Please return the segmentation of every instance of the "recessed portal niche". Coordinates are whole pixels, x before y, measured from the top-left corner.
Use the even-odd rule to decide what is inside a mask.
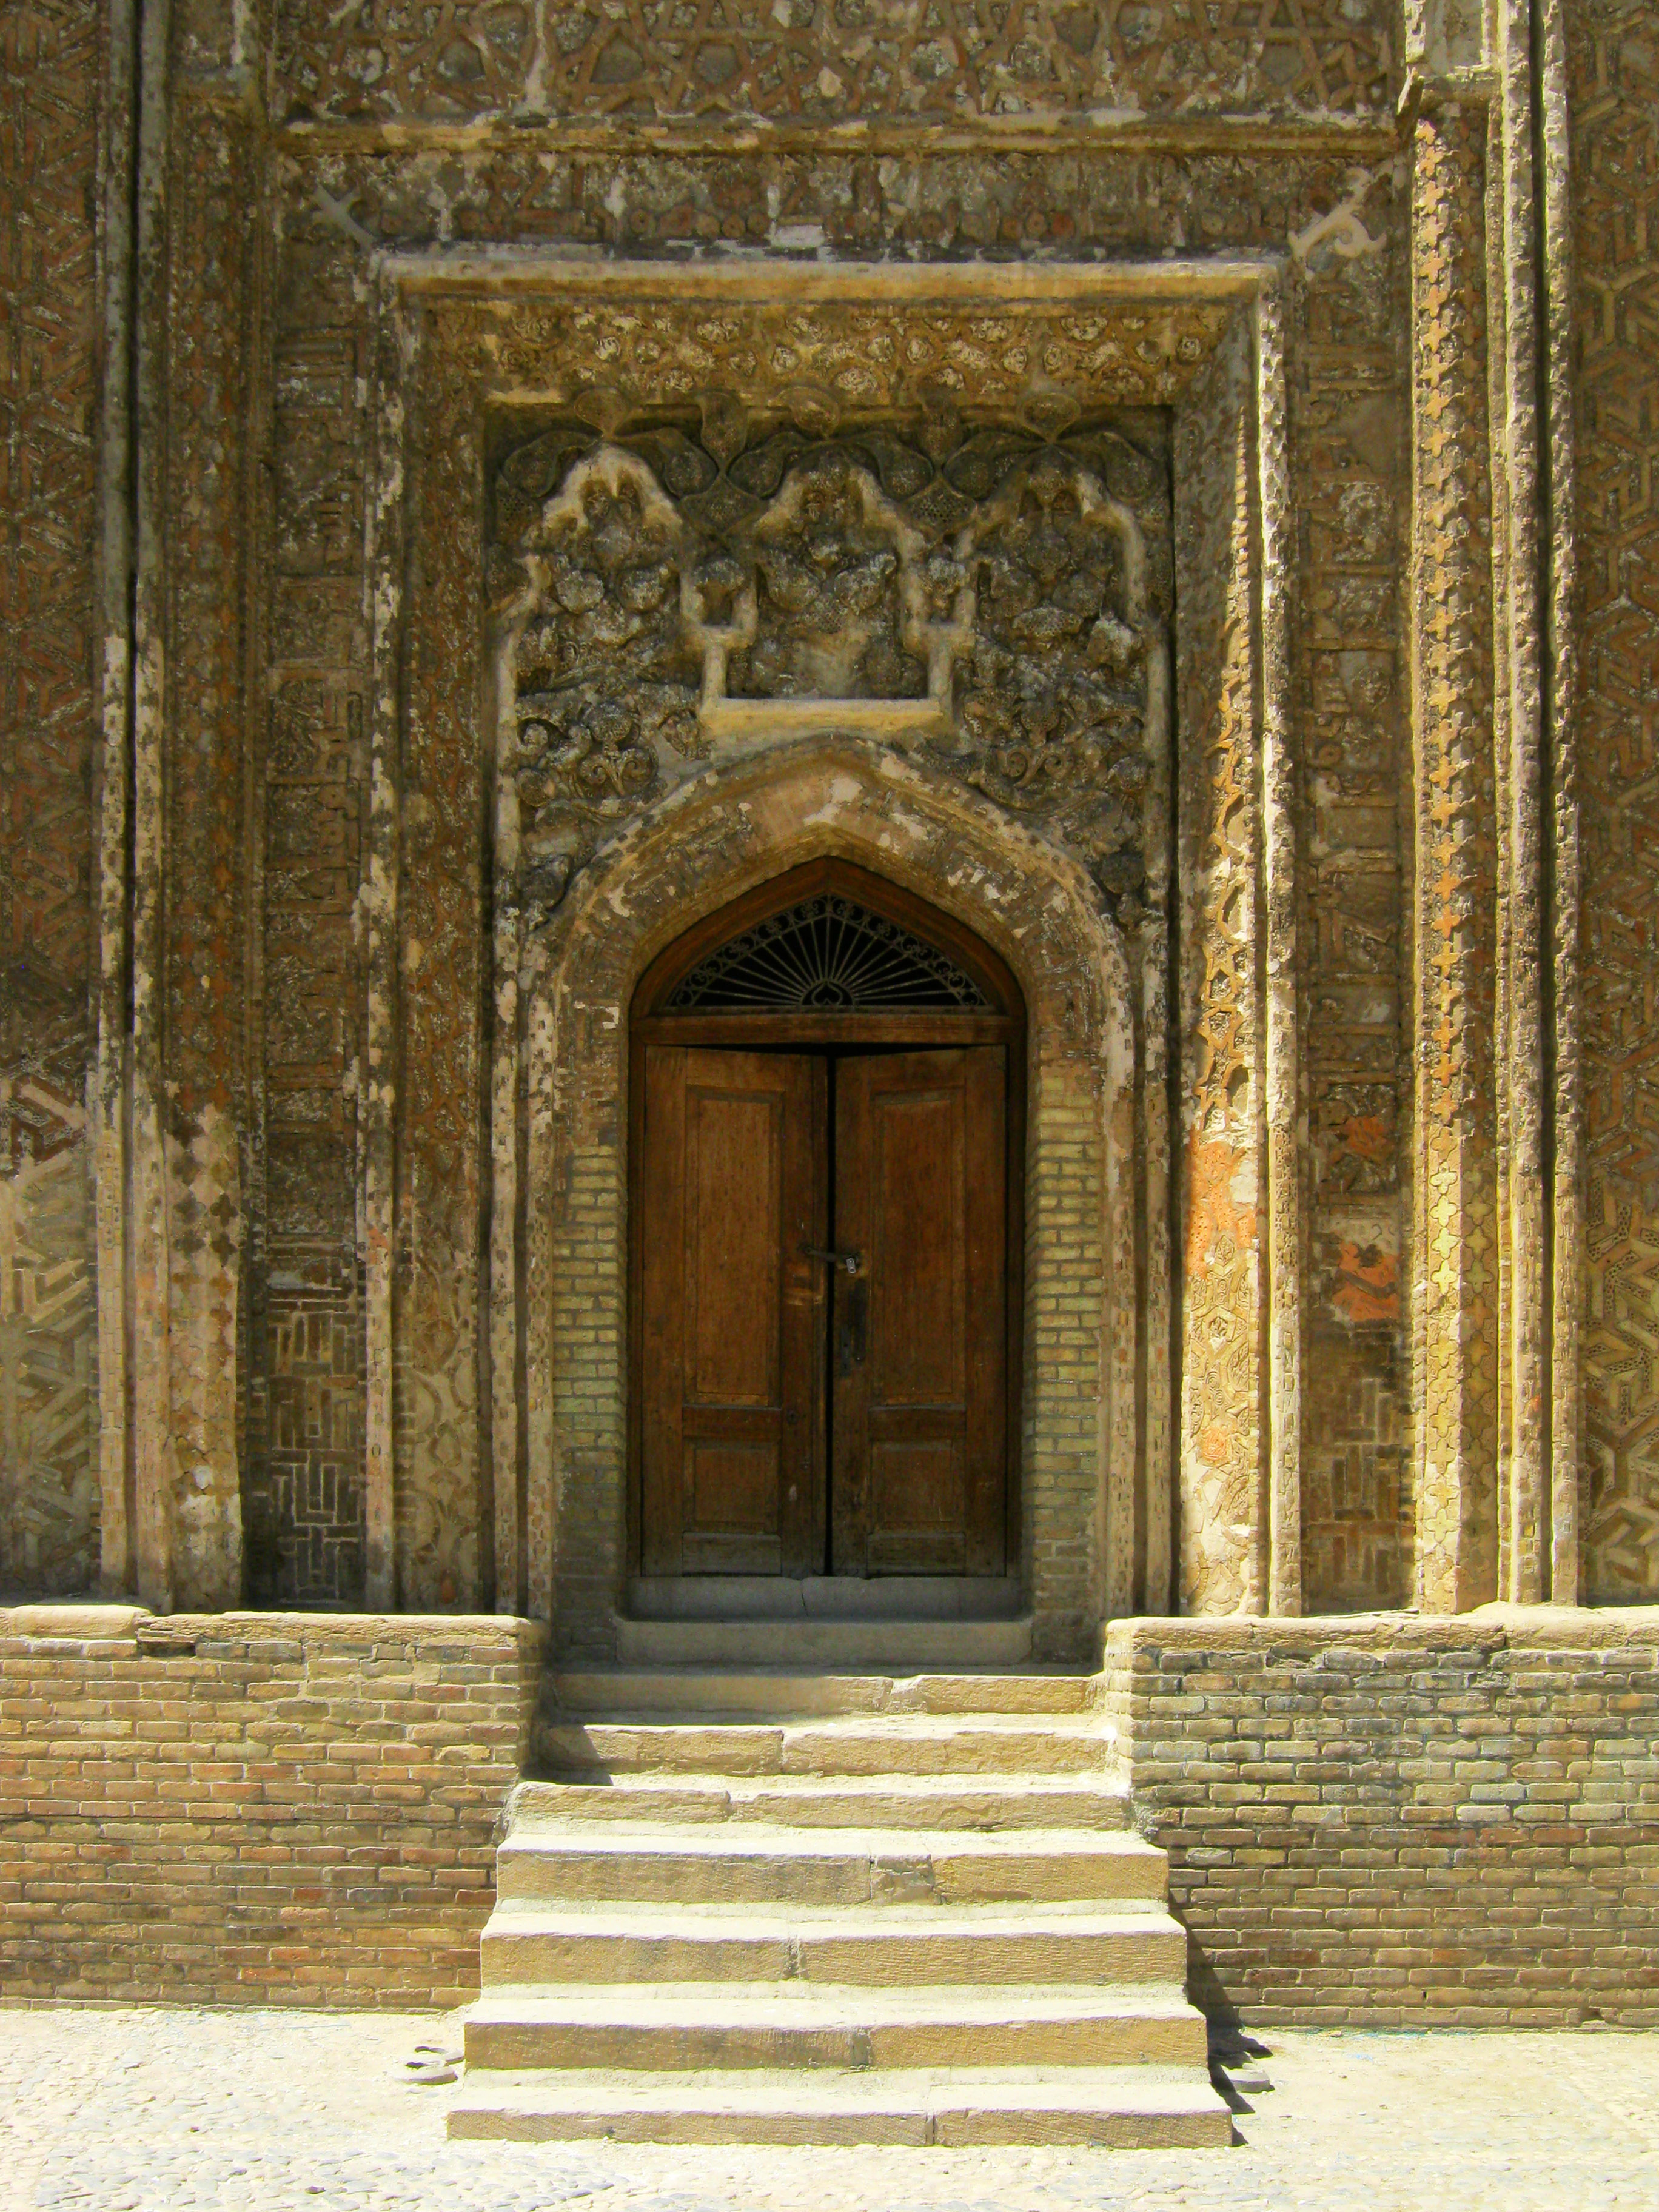
[[[1024,1008],[1018,985],[997,955],[959,924],[901,888],[851,864],[819,860],[781,875],[703,921],[656,959],[635,992],[631,1020],[630,1461],[636,1571],[647,1577],[1003,1576],[1017,1563]]]

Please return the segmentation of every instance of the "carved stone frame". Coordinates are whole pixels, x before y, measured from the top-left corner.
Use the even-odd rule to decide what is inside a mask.
[[[528,930],[508,889],[512,823],[495,818],[489,1058],[478,1103],[488,1241],[477,1255],[478,1409],[498,1608],[551,1618],[564,1644],[605,1650],[625,1568],[626,1002],[638,973],[691,920],[796,861],[831,852],[892,874],[984,935],[1018,975],[1030,1004],[1024,1575],[1040,1652],[1085,1656],[1106,1617],[1170,1608],[1174,1565],[1193,1542],[1184,1405],[1208,1352],[1183,1338],[1175,1285],[1203,1206],[1194,1146],[1227,1151],[1231,1227],[1255,1310],[1231,1386],[1249,1398],[1233,1452],[1250,1525],[1246,1609],[1299,1605],[1300,1115],[1293,776],[1286,608],[1270,584],[1291,545],[1279,264],[1238,257],[1154,264],[867,265],[775,260],[642,264],[443,252],[383,258],[377,269],[378,461],[369,520],[373,641],[370,860],[362,906],[368,970],[368,1064],[360,1090],[368,1331],[368,1603],[394,1606],[410,1346],[401,1309],[420,1224],[398,1217],[399,989],[409,957],[399,902],[408,649],[434,585],[408,556],[421,473],[412,465],[434,362],[471,385],[472,422],[525,396],[495,336],[541,301],[579,298],[589,313],[649,301],[879,302],[902,337],[907,317],[1018,307],[1145,331],[1200,303],[1203,328],[1150,395],[1179,410],[1229,349],[1243,367],[1218,404],[1236,410],[1249,472],[1236,544],[1249,702],[1233,718],[1244,917],[1218,968],[1195,959],[1214,919],[1206,903],[1204,851],[1179,834],[1180,1018],[1171,1024],[1168,881],[1148,881],[1148,913],[1131,945],[1077,863],[981,799],[946,790],[897,730],[782,727],[679,786],[600,852],[544,929]],[[1236,1000],[1242,1073],[1219,1105],[1196,1084],[1190,1058],[1206,1015],[1201,977],[1225,967]],[[1177,626],[1177,792],[1209,773],[1186,719],[1194,647]],[[1148,372],[1131,354],[1086,395],[1094,405],[1146,401]],[[485,727],[498,708],[489,640],[459,641]],[[1046,1224],[1045,1193],[1066,1158],[1081,1166],[1054,1201],[1079,1227],[1074,1249]],[[447,351],[446,316],[488,314],[490,341]],[[1176,1028],[1180,1160],[1172,1162],[1167,1046]],[[483,575],[482,525],[457,533],[453,558]]]

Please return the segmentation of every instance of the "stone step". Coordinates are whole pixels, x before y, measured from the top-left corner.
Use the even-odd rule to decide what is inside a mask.
[[[819,1906],[1165,1897],[1167,1856],[1129,1831],[1019,1830],[1007,1833],[721,1826],[572,1822],[511,1832],[497,1851],[497,1897],[555,1902],[731,1903]]]
[[[1182,2065],[1206,2065],[1206,2026],[1176,1984],[982,1990],[957,1987],[908,1989],[694,1984],[605,1990],[538,1984],[485,1990],[465,2016],[465,2047],[468,2069],[597,2068],[666,2072],[699,2069]]]
[[[890,1906],[878,1910],[779,1913],[745,1907],[555,1907],[524,1900],[499,1904],[483,1935],[483,1987],[535,1983],[606,1984],[781,1982],[876,1986],[1176,1984],[1186,1970],[1186,1934],[1169,1913],[1151,1902],[1007,1906]]]
[[[970,1666],[1018,1667],[1030,1657],[1033,1620],[1025,1615],[1003,1619],[730,1619],[617,1620],[617,1656],[625,1666],[672,1668],[715,1665],[881,1671],[900,1668],[955,1669]]]
[[[535,2142],[603,2137],[622,2142],[720,2145],[1089,2146],[1131,2148],[1224,2148],[1232,2141],[1231,2114],[1201,2070],[1133,2066],[914,2071],[789,2072],[583,2073],[560,2075],[489,2069],[469,2075],[448,2114],[448,2134],[454,2139]]]
[[[566,1669],[550,1673],[545,1686],[550,1717],[613,1717],[627,1712],[679,1716],[781,1718],[798,1715],[912,1714],[956,1715],[1029,1714],[1080,1715],[1091,1710],[1098,1696],[1099,1677],[1059,1670],[1009,1674],[993,1669],[932,1673],[798,1673],[781,1668],[684,1668]]]
[[[538,1732],[543,1769],[567,1772],[593,1767],[608,1773],[668,1771],[727,1776],[928,1773],[1107,1771],[1113,1759],[1115,1740],[1093,1719],[1026,1716],[882,1717],[807,1720],[793,1724],[707,1722],[620,1715],[608,1720],[546,1722]]]
[[[567,1671],[549,1679],[538,1736],[543,1779],[519,1785],[497,1858],[497,1903],[483,1939],[483,1993],[466,2019],[467,2080],[451,2123],[454,2135],[707,2142],[1226,2142],[1231,2120],[1207,2080],[1205,2021],[1184,1999],[1186,1937],[1166,1908],[1167,1857],[1133,1832],[1112,1721],[1091,1677],[927,1661],[903,1668],[860,1657],[832,1673],[694,1662]],[[799,1638],[802,1622],[759,1620],[750,1626]]]
[[[1023,1612],[1019,1577],[884,1575],[866,1577],[844,1576],[699,1575],[629,1578],[624,1610],[630,1619],[650,1620],[984,1620],[1012,1618]]]
[[[986,1830],[1036,1826],[1113,1829],[1127,1826],[1132,1810],[1127,1785],[1113,1776],[1006,1774],[756,1778],[641,1772],[605,1777],[591,1769],[517,1787],[513,1802],[513,1820],[528,1832],[551,1820],[763,1822],[821,1827],[840,1826]]]

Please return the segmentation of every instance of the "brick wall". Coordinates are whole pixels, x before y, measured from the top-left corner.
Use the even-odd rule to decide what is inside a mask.
[[[1171,1899],[1189,1931],[1192,1995],[1208,2009],[1262,2023],[1545,2027],[1592,2021],[1659,2027],[1659,1611],[1580,1612],[1489,1607],[1467,1617],[1121,1621],[1109,1631],[1105,1669],[1143,1827],[1171,1854]]]
[[[494,1826],[526,1744],[539,1675],[542,1632],[515,1620],[240,1614],[161,1619],[120,1606],[0,1610],[0,1996],[333,2005],[453,2004],[477,1995],[478,1934],[493,1899]]]
[[[1120,1621],[1108,1632],[1105,1678],[1143,1825],[1171,1854],[1171,1896],[1189,1931],[1194,1997],[1249,2022],[1549,2026],[1589,2019],[1659,2027],[1659,1613],[1486,1609],[1471,1617]],[[0,1996],[342,2005],[458,2003],[477,1993],[477,1937],[492,1901],[494,1825],[527,1746],[544,1649],[539,1628],[512,1619],[252,1615],[157,1618],[128,1607],[0,1609]]]

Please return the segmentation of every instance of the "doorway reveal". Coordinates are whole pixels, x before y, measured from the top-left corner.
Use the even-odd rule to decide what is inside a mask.
[[[957,922],[891,883],[849,864],[820,860],[780,876],[700,923],[655,960],[635,990],[631,1019],[630,1455],[635,1591],[672,1611],[696,1610],[699,1583],[729,1607],[737,1578],[759,1611],[798,1582],[855,1602],[859,1584],[939,1583],[948,1610],[972,1610],[1017,1570],[1024,1008],[1018,984],[995,953]]]

